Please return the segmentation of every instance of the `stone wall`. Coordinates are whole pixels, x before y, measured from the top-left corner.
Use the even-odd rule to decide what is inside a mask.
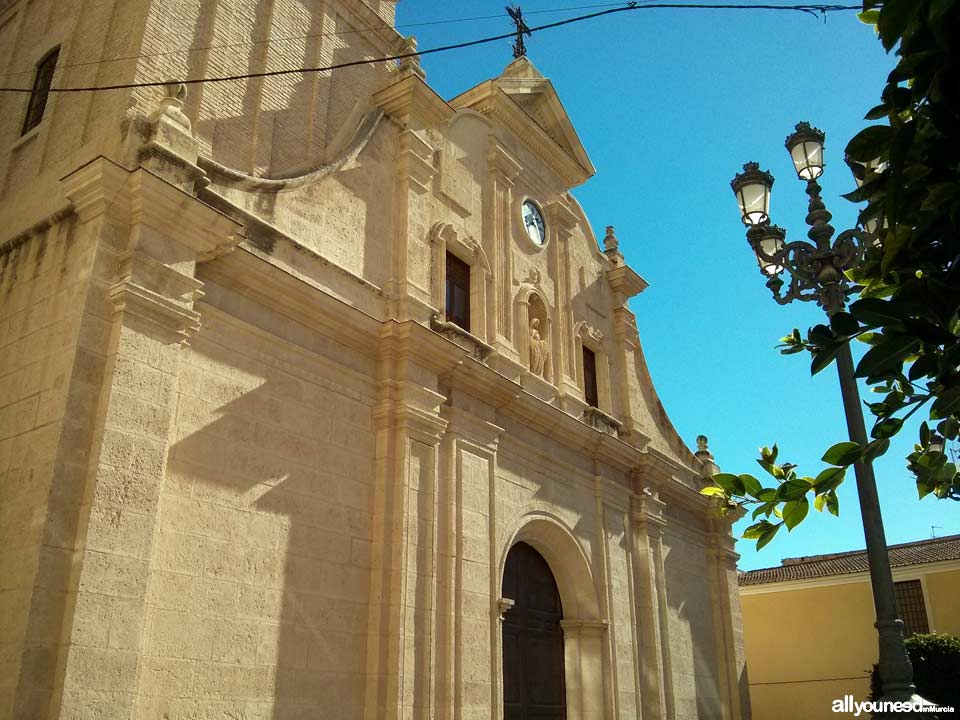
[[[21,658],[26,645],[37,643],[29,625],[39,558],[44,549],[45,522],[53,468],[55,464],[76,334],[75,315],[68,317],[67,310],[77,305],[77,295],[85,289],[77,280],[78,247],[68,242],[69,224],[46,229],[5,247],[0,262],[0,449],[0,484],[3,488],[3,500],[0,504],[0,617],[4,618],[0,631],[0,716],[9,717],[12,713],[13,696],[21,673]]]
[[[362,703],[370,556],[370,515],[373,454],[368,390],[363,380],[349,380],[355,373],[212,308],[204,308],[205,331],[192,345],[181,367],[176,415],[148,588],[142,688],[142,717],[222,713],[283,718],[325,714],[338,707],[338,717],[358,717]]]

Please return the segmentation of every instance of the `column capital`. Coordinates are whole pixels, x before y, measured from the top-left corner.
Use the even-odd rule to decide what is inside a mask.
[[[497,179],[506,184],[512,185],[515,179],[519,174],[522,168],[519,162],[513,157],[502,143],[491,135],[490,140],[490,148],[488,152],[488,164],[490,171]]]
[[[559,621],[565,638],[601,637],[608,629],[609,625],[609,621],[605,619],[566,618]]]

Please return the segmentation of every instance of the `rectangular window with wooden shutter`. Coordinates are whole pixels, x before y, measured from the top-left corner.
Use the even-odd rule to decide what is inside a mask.
[[[584,392],[585,400],[591,407],[599,407],[596,365],[596,357],[594,352],[587,347],[583,347],[583,362]]]
[[[469,332],[470,328],[470,266],[452,253],[446,252],[446,305],[445,316],[447,321],[455,324]]]
[[[42,122],[59,54],[59,47],[51,51],[37,64],[34,81],[21,134],[24,135]]]

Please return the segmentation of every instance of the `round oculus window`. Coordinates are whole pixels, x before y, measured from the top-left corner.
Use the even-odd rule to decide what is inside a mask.
[[[545,224],[541,210],[535,202],[531,200],[525,200],[522,206],[522,218],[525,230],[529,237],[536,245],[541,246],[545,243],[546,239]]]

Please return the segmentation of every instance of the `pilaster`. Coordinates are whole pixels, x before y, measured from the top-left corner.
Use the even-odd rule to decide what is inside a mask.
[[[577,381],[576,346],[573,328],[572,301],[570,282],[571,261],[569,251],[569,240],[580,219],[565,203],[558,201],[545,206],[545,210],[551,234],[551,242],[549,243],[550,263],[554,280],[554,305],[557,317],[553,329],[553,345],[557,350],[558,356],[555,363],[556,371],[556,382],[562,393],[579,395],[579,387]]]
[[[382,338],[378,373],[380,398],[374,410],[375,454],[375,484],[372,540],[373,544],[366,685],[364,716],[368,718],[429,718],[435,714],[435,611],[437,600],[438,473],[441,441],[447,422],[437,414],[442,397],[425,383],[429,374],[413,363],[409,325],[387,325]]]
[[[96,406],[86,410],[93,432],[81,497],[77,497],[80,519],[69,586],[72,617],[66,634],[67,649],[60,655],[59,685],[55,699],[61,716],[81,715],[107,691],[129,700],[119,705],[115,717],[132,717],[138,690],[148,572],[172,428],[181,346],[199,327],[199,317],[192,305],[203,293],[194,273],[197,262],[232,248],[238,225],[179,188],[142,168],[132,172],[100,157],[63,179],[66,195],[73,203],[80,232],[94,239],[95,251],[84,322],[103,329],[103,375]]]
[[[512,189],[522,167],[495,136],[491,135],[487,159],[488,171],[488,188],[484,195],[487,206],[484,218],[485,232],[489,237],[488,246],[493,248],[493,271],[496,290],[496,327],[495,344],[500,352],[514,359],[518,358],[517,341],[513,336],[513,296],[512,220],[513,204]]]
[[[640,704],[644,720],[673,720],[672,677],[665,585],[662,538],[665,526],[664,509],[666,505],[653,490],[648,488],[631,497],[630,522],[636,610],[636,642],[641,651],[640,674]]]
[[[440,508],[440,575],[438,586],[442,601],[438,603],[438,627],[442,628],[438,641],[438,656],[444,660],[437,668],[438,681],[442,683],[436,707],[438,718],[456,718],[488,713],[499,695],[500,658],[495,657],[496,633],[500,633],[500,607],[491,608],[490,599],[500,597],[495,540],[496,507],[495,486],[499,440],[503,430],[494,423],[495,412],[492,407],[454,387],[440,411],[447,424],[442,449]],[[489,672],[489,692],[481,692],[478,685]]]
[[[718,681],[724,693],[723,717],[733,720],[747,720],[751,717],[737,570],[737,562],[740,556],[734,550],[735,542],[731,532],[731,526],[746,513],[741,509],[723,516],[710,519],[711,530],[706,535],[706,552],[711,569],[710,590],[712,597],[714,636],[718,670]]]

